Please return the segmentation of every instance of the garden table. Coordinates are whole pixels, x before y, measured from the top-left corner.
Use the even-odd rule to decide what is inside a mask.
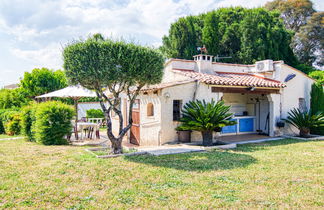
[[[82,131],[87,128],[93,128],[94,133],[96,133],[97,130],[99,130],[99,125],[97,123],[85,122],[78,122],[77,124],[79,132],[80,130],[81,132],[81,141],[83,138],[83,133]]]

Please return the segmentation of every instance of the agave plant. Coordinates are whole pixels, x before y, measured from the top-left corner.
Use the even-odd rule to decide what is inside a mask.
[[[294,108],[288,113],[288,117],[284,120],[288,123],[299,129],[299,135],[302,137],[308,137],[310,134],[310,129],[316,127],[323,127],[324,125],[324,114],[320,112],[313,115],[311,111],[306,112],[308,111],[303,112],[299,109]]]
[[[225,126],[237,124],[235,121],[231,121],[233,114],[229,112],[231,106],[226,106],[223,101],[216,102],[213,100],[210,102],[195,100],[196,101],[191,101],[184,105],[182,112],[183,114],[180,120],[181,124],[177,129],[188,130],[193,130],[202,132],[203,142],[203,146],[211,146],[213,142],[212,139],[213,130],[221,128]]]

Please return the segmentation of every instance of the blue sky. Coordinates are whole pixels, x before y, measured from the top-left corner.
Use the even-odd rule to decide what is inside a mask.
[[[197,14],[221,7],[230,6],[235,6],[256,7],[261,6],[268,0],[152,0],[0,0],[0,87],[11,83],[18,82],[25,71],[30,71],[34,68],[45,67],[53,69],[61,69],[62,65],[61,52],[64,45],[74,39],[83,38],[95,33],[101,33],[107,36],[118,37],[122,36],[127,39],[135,40],[145,45],[159,46],[163,35],[167,34],[170,23],[174,22],[179,17],[193,14]],[[314,0],[314,5],[317,10],[323,11],[324,7],[324,0]]]

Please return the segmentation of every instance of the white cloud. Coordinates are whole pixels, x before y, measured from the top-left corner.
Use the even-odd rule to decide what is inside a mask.
[[[23,59],[27,61],[31,61],[35,66],[36,67],[47,67],[55,69],[57,69],[61,68],[62,63],[61,58],[61,53],[62,47],[58,44],[51,44],[41,49],[31,50],[24,50],[17,48],[11,49],[12,54],[19,58]]]

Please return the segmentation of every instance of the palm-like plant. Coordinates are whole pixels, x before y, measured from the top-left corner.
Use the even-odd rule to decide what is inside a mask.
[[[231,106],[226,106],[223,101],[216,102],[213,100],[210,102],[195,100],[196,101],[191,101],[184,105],[182,112],[183,114],[180,120],[182,122],[179,128],[183,130],[193,130],[202,132],[203,142],[203,146],[211,146],[213,142],[212,141],[212,135],[214,130],[221,128],[225,126],[237,124],[235,121],[231,121],[233,114],[229,112]]]
[[[303,112],[299,109],[294,108],[288,113],[288,117],[284,120],[288,123],[299,129],[300,135],[302,137],[308,137],[310,134],[310,129],[316,127],[323,127],[324,125],[324,114],[320,112],[313,115],[311,111],[306,112],[308,111]]]

